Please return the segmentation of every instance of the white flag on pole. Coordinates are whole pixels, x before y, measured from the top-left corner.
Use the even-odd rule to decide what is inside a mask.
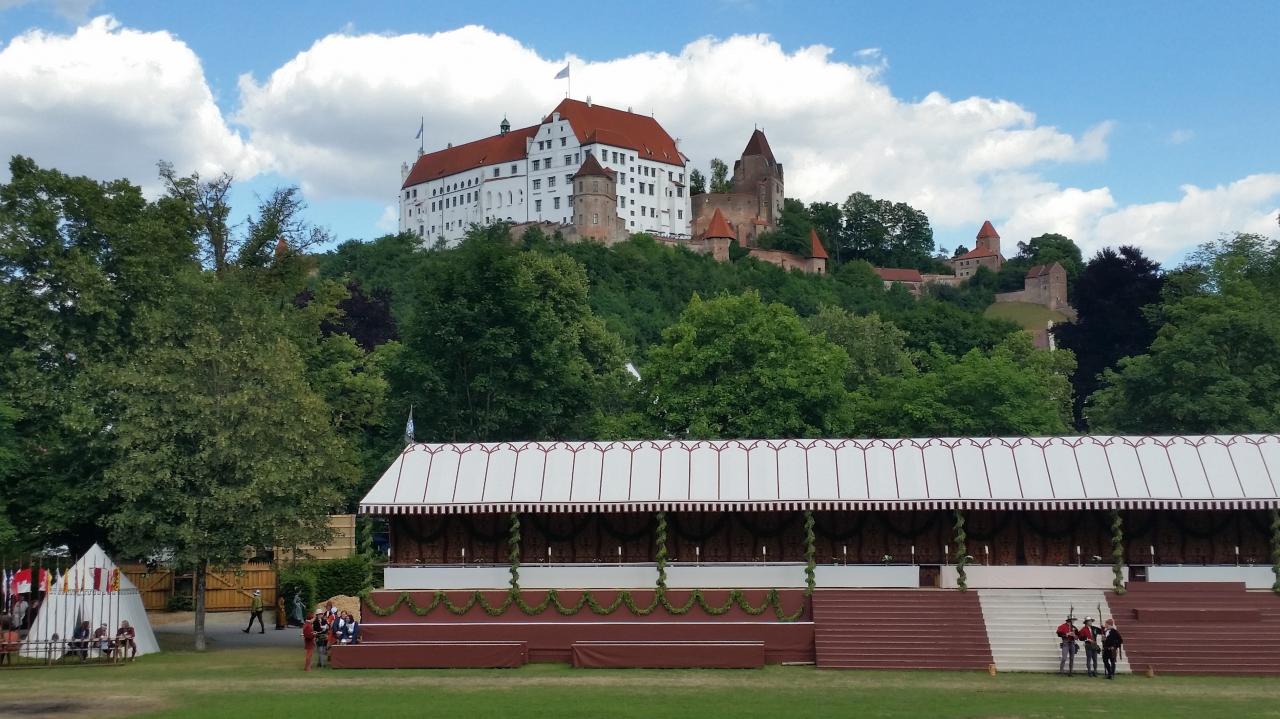
[[[570,73],[570,65],[566,64],[564,68],[556,74],[554,79],[565,79],[569,77]]]

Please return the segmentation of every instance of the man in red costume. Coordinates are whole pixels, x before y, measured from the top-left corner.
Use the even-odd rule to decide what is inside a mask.
[[[1075,618],[1070,616],[1057,628],[1056,633],[1060,641],[1060,663],[1059,674],[1066,674],[1073,677],[1074,669],[1074,657],[1078,650],[1077,638],[1077,631],[1074,625]]]

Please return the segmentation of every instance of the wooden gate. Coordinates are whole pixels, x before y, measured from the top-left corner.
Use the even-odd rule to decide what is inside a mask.
[[[276,572],[269,563],[247,563],[237,570],[211,571],[207,575],[206,590],[206,611],[247,611],[251,605],[253,590],[261,590],[264,608],[269,610],[274,606],[276,599]]]
[[[240,568],[220,571],[210,571],[207,577],[206,611],[247,611],[251,606],[253,590],[261,590],[264,608],[270,613],[276,599],[276,573],[272,565],[265,563],[247,563]],[[149,611],[162,611],[168,608],[169,600],[179,592],[190,595],[194,583],[191,575],[176,575],[171,569],[163,567],[149,569],[144,565],[123,565],[120,569],[138,589],[143,600],[145,609]]]
[[[121,571],[137,588],[147,611],[162,611],[166,609],[170,598],[174,592],[174,574],[171,569],[160,567],[149,569],[144,565],[121,565]]]

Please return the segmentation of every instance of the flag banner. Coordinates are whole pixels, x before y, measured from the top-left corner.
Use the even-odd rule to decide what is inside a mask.
[[[35,575],[32,568],[27,568],[12,572],[7,583],[10,594],[24,594],[33,591],[41,591],[48,581],[48,570],[42,569]]]
[[[120,588],[120,583],[121,573],[119,568],[116,567],[112,570],[110,583],[108,587],[108,591],[113,592],[118,592]]]
[[[554,79],[565,79],[569,77],[570,73],[570,66],[568,63],[562,70],[557,73]]]
[[[102,567],[93,567],[93,587],[94,591],[100,591],[102,588]]]
[[[47,570],[42,570],[41,574],[42,576],[42,589],[46,594],[52,590],[52,578],[51,573]]]
[[[420,120],[420,126],[414,139],[421,139],[423,135],[424,129],[424,120]]]
[[[414,431],[413,408],[411,408],[405,429],[405,438],[407,443],[414,443]]]
[[[69,569],[67,573],[63,574],[61,580],[61,590],[63,594],[68,593],[70,588],[69,586],[71,570]]]

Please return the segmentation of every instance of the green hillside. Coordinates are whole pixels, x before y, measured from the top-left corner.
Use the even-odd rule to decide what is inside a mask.
[[[1062,313],[1037,304],[1015,302],[991,304],[986,310],[984,314],[987,318],[1011,321],[1028,330],[1037,330],[1044,329],[1047,322],[1052,321],[1056,323],[1067,321],[1067,317]]]

